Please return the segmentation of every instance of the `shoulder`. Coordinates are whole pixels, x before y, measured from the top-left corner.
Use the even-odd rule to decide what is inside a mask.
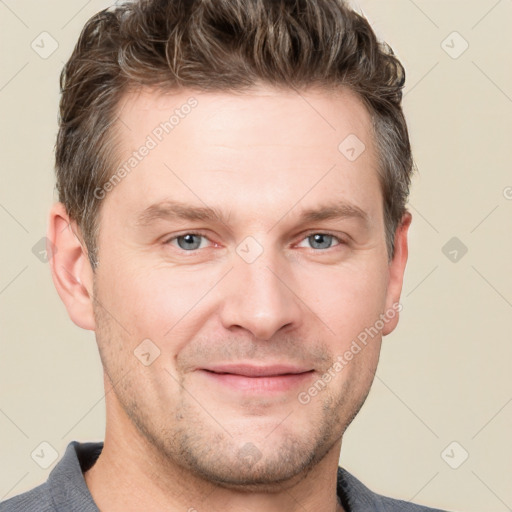
[[[387,497],[373,492],[354,476],[343,468],[338,467],[338,483],[337,491],[346,509],[352,512],[361,512],[369,510],[381,512],[448,512],[442,510],[412,503],[408,501]]]
[[[379,495],[383,505],[383,511],[390,512],[448,512],[443,510],[429,507],[421,505],[398,499],[395,499]]]
[[[53,512],[54,510],[48,488],[47,483],[44,483],[28,491],[18,495],[0,503],[0,512]]]
[[[51,471],[46,482],[28,491],[0,503],[0,512],[49,512],[64,511],[99,512],[95,504],[84,479],[83,472],[93,465],[103,447],[103,443],[80,443],[72,440],[68,445],[62,458]]]

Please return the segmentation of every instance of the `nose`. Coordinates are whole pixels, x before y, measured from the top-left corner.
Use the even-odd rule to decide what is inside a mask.
[[[260,340],[269,340],[279,330],[289,331],[299,327],[304,317],[304,312],[300,300],[293,290],[293,280],[291,272],[286,269],[286,262],[281,261],[269,251],[265,251],[256,261],[249,263],[236,255],[234,267],[224,283],[223,299],[220,315],[223,327],[232,331],[236,329],[244,329],[248,331],[256,338]]]

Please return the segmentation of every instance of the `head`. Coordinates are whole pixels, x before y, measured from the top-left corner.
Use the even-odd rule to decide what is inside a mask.
[[[62,95],[56,161],[59,200],[50,217],[49,237],[58,248],[52,260],[53,280],[75,324],[95,331],[107,383],[114,386],[107,401],[107,430],[110,410],[117,410],[117,424],[131,424],[152,453],[225,486],[275,485],[313,467],[336,445],[367,397],[378,361],[381,338],[396,328],[407,249],[407,231],[411,218],[405,207],[413,165],[407,129],[400,105],[405,72],[389,47],[377,40],[368,22],[339,0],[275,1],[266,0],[174,1],[141,0],[101,12],[89,20],[61,77]],[[227,365],[290,366],[297,378],[284,389],[244,389],[214,372]]]

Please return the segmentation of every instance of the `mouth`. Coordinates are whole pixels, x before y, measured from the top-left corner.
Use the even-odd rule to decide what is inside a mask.
[[[306,368],[287,365],[256,366],[252,365],[222,365],[198,369],[210,382],[220,386],[237,392],[250,393],[274,393],[290,391],[305,383],[313,374],[314,370]]]

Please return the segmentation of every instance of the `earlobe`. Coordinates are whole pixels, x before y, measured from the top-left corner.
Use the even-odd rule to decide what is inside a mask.
[[[384,336],[392,332],[397,327],[399,316],[399,312],[402,308],[399,306],[404,274],[408,256],[408,242],[407,238],[408,230],[412,220],[411,212],[406,211],[403,216],[400,223],[395,233],[394,246],[394,254],[392,259],[389,263],[388,272],[389,270],[389,277],[386,301],[386,312],[392,312],[392,317],[385,325],[382,331],[382,335]]]
[[[72,321],[78,326],[88,330],[95,330],[95,326],[93,310],[93,272],[87,254],[85,246],[79,237],[80,233],[76,223],[70,219],[62,203],[56,203],[52,206],[49,216],[47,237],[55,248],[49,261],[53,280],[58,293],[65,306]]]

